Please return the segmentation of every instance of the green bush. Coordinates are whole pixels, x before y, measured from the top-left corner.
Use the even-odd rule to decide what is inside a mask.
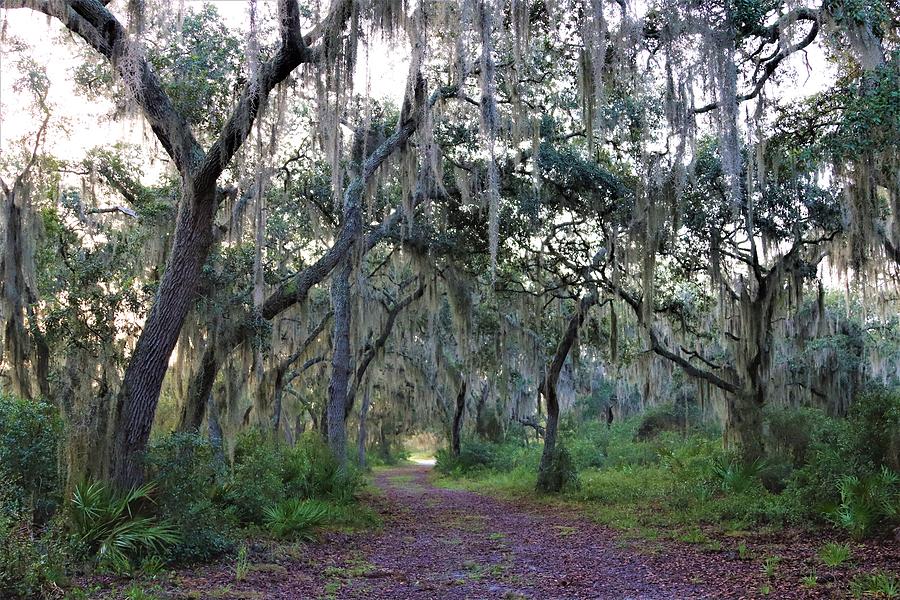
[[[890,529],[900,522],[900,477],[883,465],[880,472],[863,477],[852,475],[843,476],[838,485],[841,500],[840,505],[828,515],[836,525],[846,530],[856,539],[868,537],[880,531]]]
[[[46,596],[65,581],[66,567],[72,563],[72,549],[60,523],[54,521],[48,526],[38,530],[32,523],[30,518],[18,519],[11,516],[0,515],[0,598],[26,598]]]
[[[636,439],[640,441],[647,441],[657,436],[663,432],[672,431],[682,431],[686,430],[688,420],[697,413],[691,407],[687,407],[683,404],[668,403],[650,408],[641,415],[635,434]]]
[[[234,549],[234,535],[231,515],[215,501],[223,495],[218,483],[224,476],[224,466],[216,463],[214,450],[207,439],[196,433],[174,433],[152,442],[146,456],[148,474],[156,484],[155,496],[160,514],[166,515],[178,530],[180,539],[168,551],[166,558],[171,562],[184,563],[209,561]]]
[[[84,483],[76,485],[70,507],[71,523],[78,540],[101,567],[109,568],[117,572],[130,572],[138,560],[150,555],[164,554],[168,548],[178,542],[179,536],[174,526],[169,521],[160,521],[150,516],[142,516],[139,512],[140,506],[148,503],[154,487],[151,483],[121,494],[113,492],[101,483],[95,482],[90,484]]]
[[[328,499],[343,503],[353,502],[363,483],[361,474],[351,466],[342,467],[333,455],[321,436],[313,431],[302,435],[294,447],[285,451],[283,476],[286,496],[301,499]]]
[[[0,506],[0,511],[14,512],[27,507],[38,523],[46,522],[59,504],[58,491],[60,487],[60,479],[57,466],[59,441],[61,432],[61,421],[55,408],[50,403],[22,399],[0,394],[0,478],[5,479],[5,484],[17,490],[6,499],[17,506]]]
[[[834,439],[841,427],[838,420],[830,417],[821,409],[805,407],[798,408],[777,406],[779,407],[766,407],[764,418],[765,426],[765,443],[768,455],[788,456],[794,466],[805,465],[810,459],[810,455],[822,443],[823,439]]]
[[[238,435],[235,447],[234,459],[230,475],[225,485],[223,496],[227,504],[233,508],[238,519],[243,523],[262,524],[265,516],[265,509],[277,503],[285,494],[283,479],[285,457],[282,446],[258,430],[251,430]]]
[[[265,514],[265,522],[270,531],[279,538],[301,539],[312,539],[311,529],[325,519],[329,512],[329,505],[317,500],[302,500],[295,498],[290,498],[266,509]]]
[[[538,471],[537,489],[544,492],[559,492],[565,489],[578,489],[580,485],[578,473],[571,455],[563,445],[557,443],[546,466]]]
[[[849,431],[850,445],[853,453],[875,470],[879,467],[886,466],[900,473],[900,389],[874,385],[856,398],[850,409],[849,421],[850,425]]]

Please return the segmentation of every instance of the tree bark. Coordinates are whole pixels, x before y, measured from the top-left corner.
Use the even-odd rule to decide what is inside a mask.
[[[346,432],[345,409],[351,370],[350,325],[350,277],[352,270],[352,261],[346,256],[340,268],[333,277],[331,295],[334,315],[332,371],[328,390],[327,419],[327,441],[335,457],[343,466],[346,462]]]
[[[370,392],[367,387],[364,393],[362,402],[359,413],[358,453],[358,463],[361,469],[366,469],[366,454],[367,432],[367,418],[370,405]]]
[[[134,488],[143,481],[143,456],[153,422],[162,382],[171,356],[200,280],[200,270],[211,247],[213,218],[215,209],[215,189],[199,190],[200,198],[191,184],[184,186],[185,193],[175,233],[172,251],[154,302],[125,373],[122,389],[117,404],[118,422],[112,459],[112,479],[122,489]]]
[[[451,454],[454,456],[459,456],[461,449],[461,431],[464,414],[467,386],[465,380],[463,380],[456,399],[455,409],[451,431]]]
[[[587,312],[597,301],[597,294],[589,294],[581,299],[576,308],[575,314],[570,318],[565,332],[558,344],[551,363],[539,386],[539,393],[544,397],[547,414],[547,420],[544,435],[544,445],[539,468],[537,485],[538,491],[549,492],[559,492],[561,487],[559,478],[553,476],[552,470],[556,452],[559,416],[559,406],[557,392],[557,385],[560,374],[566,359],[577,338],[579,329],[583,323]]]

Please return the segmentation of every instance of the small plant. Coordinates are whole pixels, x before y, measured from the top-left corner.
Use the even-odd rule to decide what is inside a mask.
[[[815,573],[808,575],[801,578],[801,584],[808,588],[813,588],[817,586],[818,583],[817,576]]]
[[[771,594],[772,589],[770,585],[762,585],[759,589],[759,593],[762,595],[767,596]]]
[[[246,543],[239,546],[235,564],[235,580],[239,582],[245,579],[250,570],[249,549]]]
[[[852,580],[850,584],[850,593],[855,598],[896,598],[900,597],[900,578],[892,574],[881,571],[872,573],[859,575]]]
[[[155,577],[165,570],[165,560],[161,557],[157,555],[151,555],[146,557],[141,561],[140,568],[141,573],[149,577]]]
[[[762,570],[765,575],[769,578],[773,578],[776,574],[778,565],[782,559],[778,556],[770,556],[765,558],[762,566]]]
[[[128,600],[156,600],[160,597],[151,591],[145,590],[140,584],[133,584],[125,590],[125,598]]]
[[[131,570],[132,560],[148,554],[159,554],[179,539],[175,529],[167,521],[158,521],[151,517],[137,516],[137,506],[141,503],[150,501],[153,484],[146,484],[123,494],[117,494],[109,490],[100,482],[89,484],[84,483],[76,486],[71,503],[72,522],[78,540],[97,560],[100,565],[122,572]]]
[[[840,544],[832,542],[827,542],[819,551],[819,557],[826,566],[831,567],[839,567],[850,559],[851,555],[851,547],[847,544]]]
[[[900,476],[883,466],[879,472],[862,478],[852,475],[846,475],[839,480],[838,489],[841,499],[840,505],[828,515],[833,523],[849,532],[856,539],[862,539],[875,533],[882,524],[895,521],[900,515]]]
[[[328,515],[328,506],[322,502],[311,500],[288,499],[266,509],[265,514],[265,522],[270,531],[279,538],[298,538],[311,539],[311,528],[322,521]]]
[[[752,559],[752,552],[744,542],[740,542],[737,547],[737,551],[739,559],[744,561]]]
[[[733,457],[729,460],[720,460],[713,466],[713,473],[720,481],[721,488],[725,491],[740,494],[749,491],[759,483],[759,475],[766,465],[764,461],[760,459],[748,463]]]

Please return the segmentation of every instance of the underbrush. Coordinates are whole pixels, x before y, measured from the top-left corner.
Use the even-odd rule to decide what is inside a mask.
[[[146,455],[147,484],[123,493],[100,481],[78,482],[71,493],[64,494],[57,464],[61,426],[51,405],[0,396],[0,598],[23,598],[56,595],[73,575],[95,572],[152,575],[169,566],[209,561],[236,550],[242,537],[269,537],[274,539],[303,540],[313,538],[317,527],[359,528],[377,524],[377,516],[355,503],[364,481],[356,469],[341,467],[319,436],[307,433],[292,447],[255,430],[237,438],[231,463],[202,436],[191,433],[175,433],[153,440]]]
[[[560,436],[578,472],[578,485],[565,488],[561,499],[580,503],[597,519],[612,526],[654,536],[665,530],[678,537],[685,529],[710,528],[721,531],[741,530],[757,527],[833,527],[856,539],[886,535],[900,524],[900,477],[895,469],[900,440],[900,394],[875,386],[857,399],[847,419],[834,419],[815,409],[769,409],[766,414],[766,458],[748,464],[723,449],[720,436],[708,428],[690,428],[670,416],[677,412],[666,406],[608,427],[598,422],[566,424]],[[530,495],[534,492],[541,445],[511,439],[495,445],[478,439],[465,439],[458,457],[443,451],[438,454],[436,469],[445,475],[444,484],[508,495]]]

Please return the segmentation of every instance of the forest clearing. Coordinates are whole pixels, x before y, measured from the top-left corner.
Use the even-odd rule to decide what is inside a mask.
[[[890,0],[0,0],[0,599],[407,598],[437,599],[900,598],[900,4]]]

